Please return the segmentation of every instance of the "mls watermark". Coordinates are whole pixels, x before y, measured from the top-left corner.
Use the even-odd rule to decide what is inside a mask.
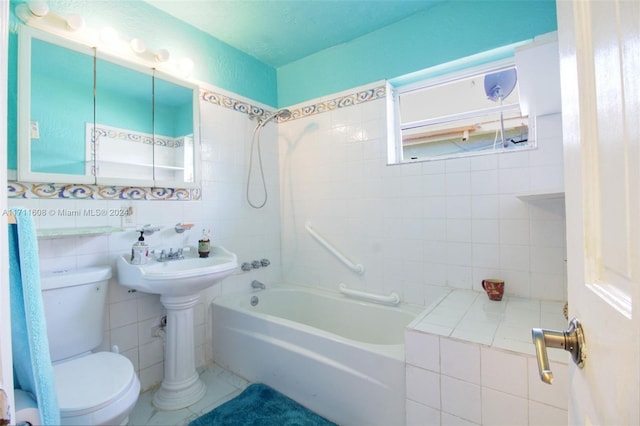
[[[13,211],[5,210],[1,211],[3,216],[7,216],[11,214],[15,216],[26,215],[34,217],[116,217],[123,217],[132,215],[131,209],[127,208],[95,208],[75,209],[52,208],[48,209],[17,209]]]

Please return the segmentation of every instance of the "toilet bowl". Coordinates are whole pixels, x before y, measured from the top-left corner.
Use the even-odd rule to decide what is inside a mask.
[[[91,352],[102,343],[108,281],[111,276],[111,267],[94,267],[71,271],[66,271],[41,275],[41,283],[49,344],[62,425],[127,425],[129,414],[135,405],[140,391],[140,383],[131,361],[122,355],[111,352]]]
[[[108,352],[96,352],[88,355],[55,364],[53,367],[62,424],[67,425],[125,425],[128,421],[128,416],[137,401],[140,390],[140,383],[130,361],[122,355]]]

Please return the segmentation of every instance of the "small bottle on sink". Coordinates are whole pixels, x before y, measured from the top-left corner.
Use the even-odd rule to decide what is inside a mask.
[[[203,234],[201,238],[198,242],[198,251],[199,255],[201,258],[205,258],[209,256],[210,250],[210,244],[209,231],[205,231],[203,228]]]
[[[139,237],[137,242],[133,244],[132,248],[131,259],[131,264],[139,265],[147,263],[148,257],[148,246],[144,240],[144,231],[139,231],[141,235]]]

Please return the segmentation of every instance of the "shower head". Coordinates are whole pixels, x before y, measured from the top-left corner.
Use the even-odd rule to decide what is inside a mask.
[[[262,127],[268,123],[270,121],[278,117],[285,119],[291,118],[291,114],[290,110],[286,109],[281,109],[273,113],[264,119],[259,121],[258,127]]]
[[[291,111],[287,109],[283,109],[276,111],[277,112],[273,115],[276,115],[284,119],[286,119],[290,118],[291,114]]]

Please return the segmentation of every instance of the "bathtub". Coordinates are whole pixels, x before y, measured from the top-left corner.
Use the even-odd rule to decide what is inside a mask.
[[[353,300],[337,294],[301,287],[279,287],[246,294],[222,295],[212,302],[213,357],[215,362],[252,382],[264,383],[287,395],[319,414],[343,426],[402,425],[405,421],[405,382],[404,329],[423,309],[409,306],[392,307]]]

